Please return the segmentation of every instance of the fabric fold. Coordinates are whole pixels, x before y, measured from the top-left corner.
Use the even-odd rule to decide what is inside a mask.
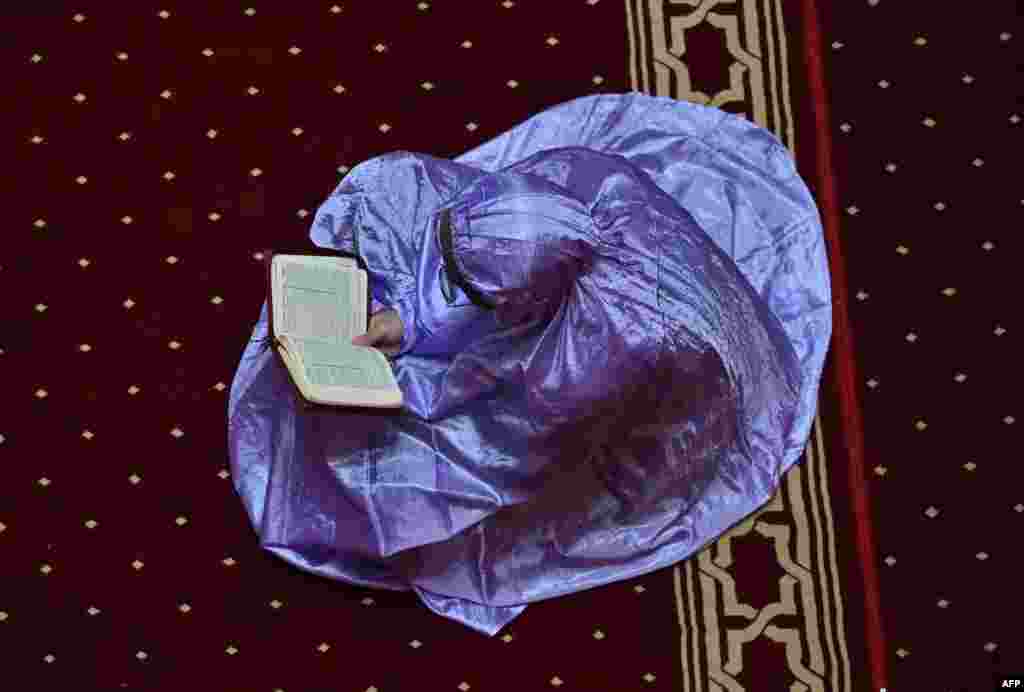
[[[279,367],[255,339],[245,348],[229,405],[229,441],[236,486],[264,546],[300,569],[364,586],[413,589],[430,610],[492,635],[535,601],[630,578],[684,560],[766,502],[807,442],[831,326],[829,279],[818,212],[789,155],[769,132],[715,109],[637,94],[589,96],[551,108],[452,162],[408,151],[385,154],[354,167],[316,213],[310,238],[318,246],[358,252],[366,262],[375,306],[397,309],[406,330],[394,367],[407,404],[399,413],[300,411]],[[265,308],[255,331],[265,328]]]

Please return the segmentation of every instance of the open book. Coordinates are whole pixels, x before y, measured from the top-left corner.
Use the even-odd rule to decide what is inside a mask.
[[[269,296],[273,342],[285,367],[303,398],[310,403],[323,405],[389,408],[402,406],[403,398],[387,358],[377,349],[351,345],[351,339],[367,330],[368,295],[367,274],[353,258],[294,254],[273,254],[270,259]]]

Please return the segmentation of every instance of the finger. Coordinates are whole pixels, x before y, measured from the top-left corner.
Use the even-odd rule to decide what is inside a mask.
[[[353,337],[351,342],[353,345],[362,346],[372,346],[376,339],[376,337],[370,332]]]

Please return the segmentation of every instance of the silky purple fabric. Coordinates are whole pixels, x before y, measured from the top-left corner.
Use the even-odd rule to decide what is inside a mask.
[[[584,97],[549,109],[454,161],[404,151],[380,156],[355,167],[318,211],[310,234],[315,245],[359,252],[367,264],[375,304],[397,309],[407,329],[393,366],[407,404],[395,414],[307,411],[297,404],[286,375],[262,342],[268,328],[265,304],[232,386],[229,413],[229,445],[235,484],[264,547],[307,572],[368,587],[415,590],[427,608],[491,635],[536,601],[638,576],[687,558],[769,500],[807,442],[831,328],[830,285],[819,213],[788,152],[770,132],[720,110],[639,94]],[[494,308],[474,304],[447,276],[437,233],[441,212],[450,214],[456,269]]]

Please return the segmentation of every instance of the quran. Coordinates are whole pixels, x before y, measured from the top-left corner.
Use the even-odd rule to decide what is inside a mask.
[[[268,299],[271,343],[304,402],[308,404],[347,407],[393,408],[402,407],[403,397],[387,357],[375,348],[352,345],[352,338],[367,331],[369,298],[367,271],[360,267],[355,257],[296,254],[272,254],[269,261]]]

